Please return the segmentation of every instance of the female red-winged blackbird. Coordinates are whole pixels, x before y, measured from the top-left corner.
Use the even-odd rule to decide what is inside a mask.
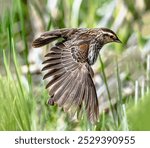
[[[95,87],[92,78],[94,73],[90,65],[94,64],[98,56],[100,49],[106,44],[112,42],[116,42],[121,43],[116,34],[112,30],[105,28],[95,28],[91,29],[83,28],[78,28],[80,29],[75,28],[69,29],[66,28],[62,29],[56,29],[56,30],[43,33],[40,37],[33,41],[33,47],[39,47],[47,44],[59,38],[63,38],[64,40],[55,44],[55,46],[51,48],[49,53],[46,56],[48,59],[43,62],[46,66],[41,70],[48,70],[47,74],[45,74],[44,78],[51,78],[51,79],[45,88],[49,88],[51,97],[53,96],[51,100],[49,100],[50,104],[56,103],[66,111],[70,112],[72,116],[78,111],[81,112],[85,110],[88,118],[91,123],[95,123],[98,119],[99,113],[99,108],[97,96]]]

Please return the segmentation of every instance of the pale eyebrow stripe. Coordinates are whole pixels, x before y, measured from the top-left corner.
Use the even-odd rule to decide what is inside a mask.
[[[107,32],[103,31],[103,33],[108,35],[111,36],[111,35],[115,36],[113,33],[109,32]]]

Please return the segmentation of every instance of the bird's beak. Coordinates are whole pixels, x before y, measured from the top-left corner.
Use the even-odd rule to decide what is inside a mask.
[[[119,39],[118,37],[115,41],[115,42],[120,43],[122,43]]]

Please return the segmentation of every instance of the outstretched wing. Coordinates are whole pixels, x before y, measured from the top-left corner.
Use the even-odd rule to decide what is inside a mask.
[[[93,123],[97,121],[99,113],[98,101],[94,84],[92,80],[93,72],[92,68],[89,66],[87,56],[89,48],[89,43],[92,37],[86,35],[87,29],[59,29],[50,32],[46,32],[33,42],[33,47],[39,47],[49,43],[61,37],[64,38],[64,42],[58,43],[50,49],[50,52],[46,55],[47,59],[42,63],[45,64],[42,70],[47,70],[47,72],[44,76],[44,79],[49,78],[50,79],[46,87],[49,91],[50,95],[53,96],[53,101],[65,110],[70,112],[72,116],[76,113],[76,111],[80,110],[84,108],[87,114],[88,119]]]
[[[43,67],[43,70],[47,70],[47,72],[44,77],[44,79],[50,77],[51,79],[48,83],[46,87],[47,88],[49,88],[50,94],[53,95],[54,102],[59,105],[59,106],[64,108],[65,111],[69,111],[72,115],[72,117],[75,113],[80,107],[80,106],[84,106],[88,116],[88,119],[92,122],[96,122],[98,118],[98,112],[99,114],[98,105],[98,101],[95,88],[91,76],[92,74],[93,76],[91,67],[85,62],[80,62],[77,58],[77,56],[80,57],[77,53],[75,54],[72,49],[77,48],[78,48],[78,46],[74,47],[69,47],[64,43],[60,43],[55,46],[51,48],[49,53],[46,56],[48,59],[43,62],[43,63],[47,65]]]
[[[76,29],[78,28],[74,28],[66,29],[68,28],[64,28],[62,29],[57,29],[53,31],[44,32],[40,37],[33,41],[32,46],[36,48],[39,47],[43,46],[59,38],[64,38],[65,40],[69,40],[73,38],[78,34],[80,34],[81,30],[83,32],[89,30],[85,28]]]

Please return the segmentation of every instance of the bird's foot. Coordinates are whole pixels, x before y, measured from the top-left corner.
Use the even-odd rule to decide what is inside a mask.
[[[54,106],[55,102],[54,104],[54,98],[52,97],[51,96],[48,100],[48,105]]]

